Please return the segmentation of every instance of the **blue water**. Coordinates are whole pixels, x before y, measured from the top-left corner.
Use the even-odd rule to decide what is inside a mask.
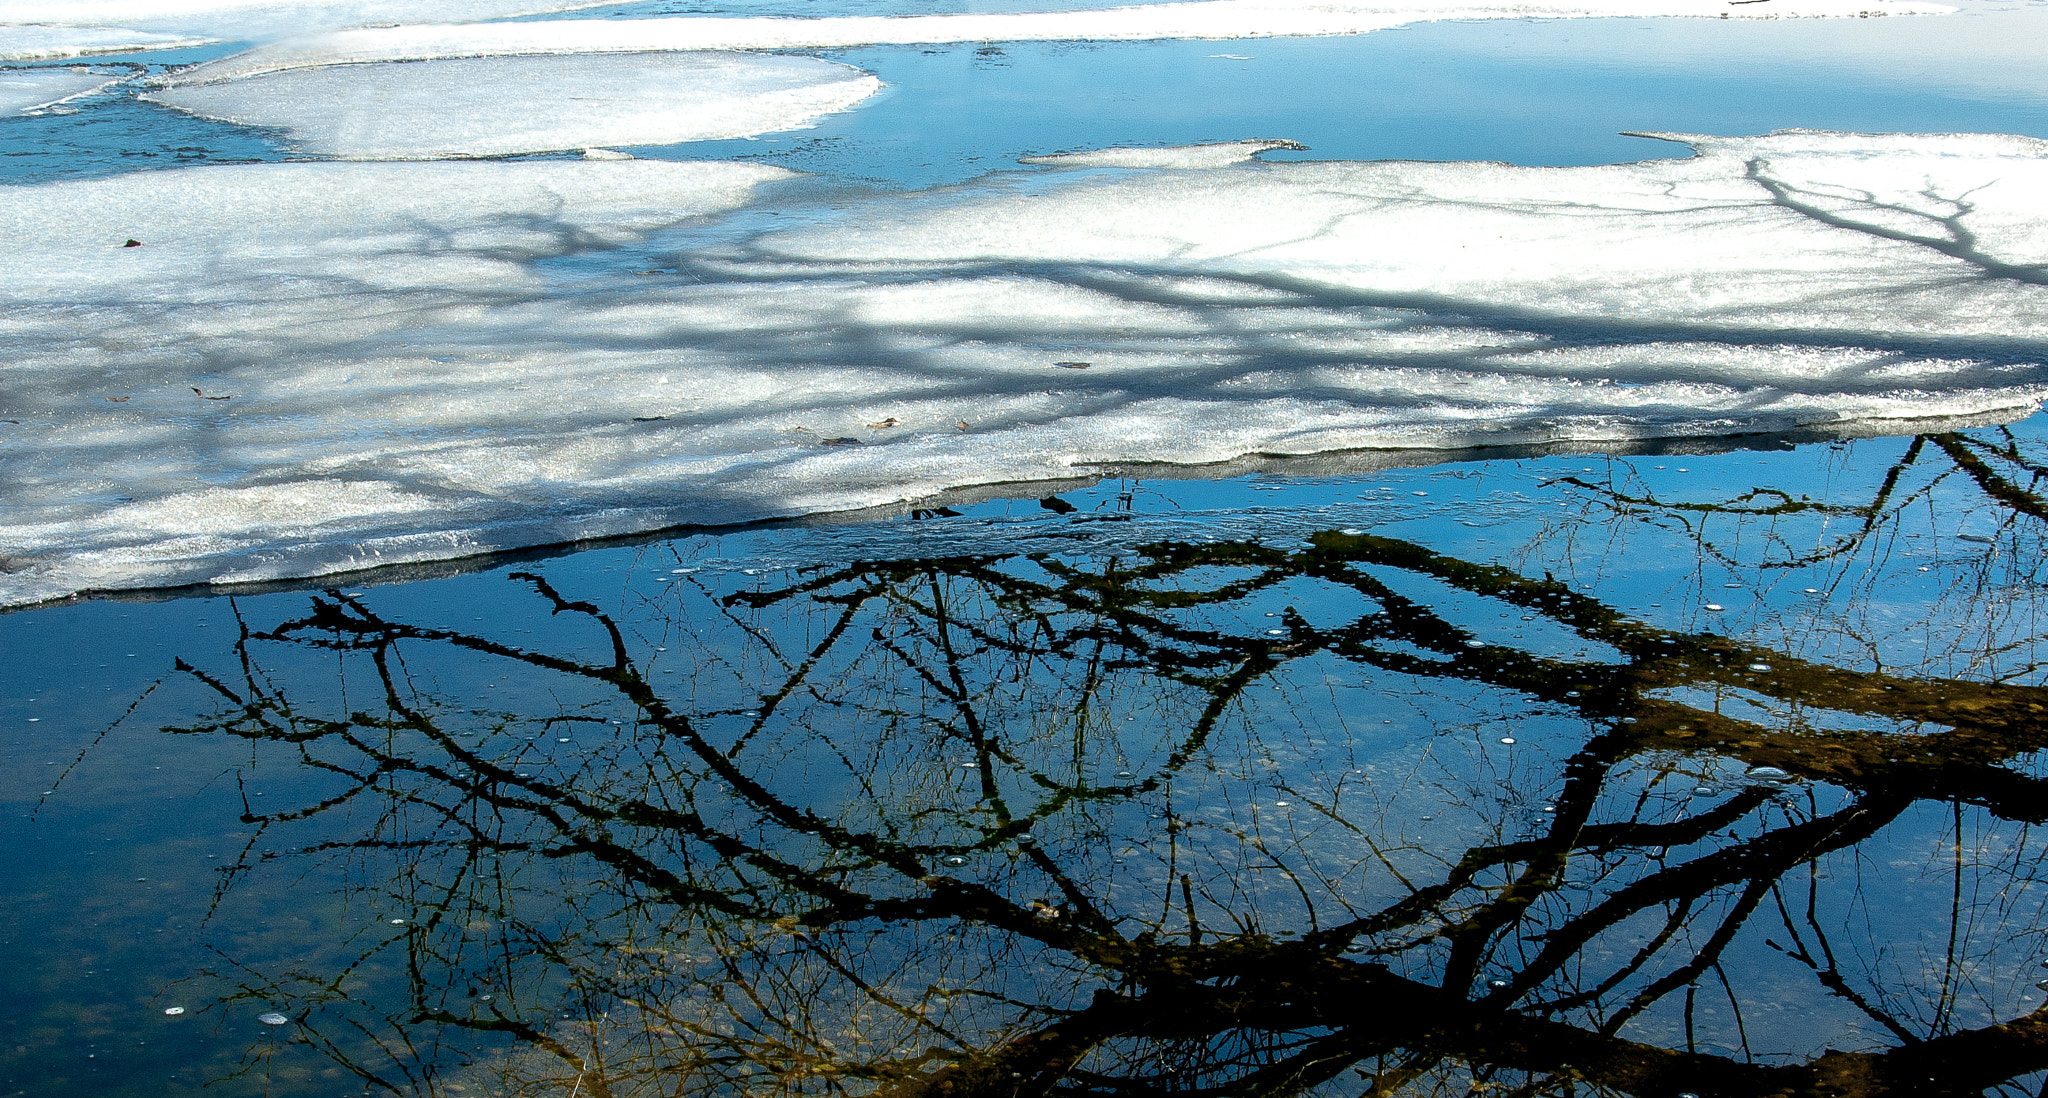
[[[1995,77],[1942,62],[1982,37],[2039,35],[2048,21],[2030,10],[1921,19],[1755,21],[1606,19],[1423,24],[1360,37],[1233,42],[1043,43],[869,48],[825,53],[880,75],[889,86],[855,110],[823,119],[815,128],[753,139],[634,149],[643,157],[756,159],[843,179],[895,187],[941,185],[1012,167],[1019,156],[1118,145],[1165,145],[1276,136],[1304,142],[1310,158],[1491,160],[1530,165],[1597,164],[1685,154],[1681,147],[1622,136],[1624,131],[1669,130],[1736,135],[1799,127],[1874,132],[1996,132],[2048,137],[2048,62],[2009,66]],[[135,102],[124,89],[84,103],[74,115],[0,119],[0,180],[27,182],[201,163],[280,159],[288,152],[270,135]],[[155,70],[227,52],[219,47],[167,56],[137,55]]]
[[[1246,542],[1286,555],[1337,529],[1367,530],[1497,574],[1558,582],[1651,629],[1706,646],[1686,664],[1642,660],[1644,719],[1744,720],[1795,769],[1804,742],[1824,768],[1836,748],[1808,722],[1944,750],[1940,724],[1828,709],[1810,687],[1715,680],[1723,637],[1786,668],[1883,669],[1904,690],[1924,676],[2039,690],[2043,595],[2038,521],[1994,505],[1928,441],[1880,440],[1658,455],[1507,457],[1309,477],[1280,470],[1216,480],[1111,479],[1058,497],[963,504],[931,517],[689,534],[506,562],[438,578],[358,577],[334,590],[412,634],[353,654],[338,630],[263,636],[315,605],[309,590],[54,606],[0,617],[0,947],[0,1084],[16,1095],[466,1095],[553,1063],[545,1050],[608,1034],[611,1083],[659,1079],[687,1042],[638,1012],[734,1001],[750,986],[820,980],[813,1019],[845,1049],[885,1042],[890,1014],[838,1029],[835,979],[804,968],[812,950],[872,982],[891,972],[911,996],[931,984],[985,991],[994,1015],[955,1008],[946,1040],[974,1047],[1006,1020],[998,1005],[1100,987],[1083,965],[1040,968],[1028,942],[997,934],[997,960],[961,974],[946,968],[991,929],[948,917],[927,956],[920,922],[856,920],[783,947],[754,919],[692,900],[728,858],[668,829],[575,814],[625,798],[678,806],[803,864],[816,844],[739,800],[762,791],[893,841],[966,843],[942,872],[1023,902],[1057,893],[1045,869],[1131,925],[1179,918],[1180,892],[1152,896],[1160,864],[1204,883],[1211,926],[1235,917],[1282,939],[1309,931],[1308,892],[1400,897],[1378,858],[1397,855],[1412,879],[1507,839],[1540,839],[1616,722],[1575,699],[1622,656],[1552,619],[1557,607],[1476,596],[1415,569],[1370,568],[1412,610],[1479,639],[1446,645],[1425,626],[1374,641],[1372,605],[1322,575],[1222,565],[1133,581],[1130,569]],[[1843,971],[1825,974],[1907,1013],[1940,996],[1942,971],[2037,972],[2040,949],[2003,882],[2042,855],[2023,822],[1931,793],[1879,833],[1835,855],[1754,857],[1832,937]],[[1796,1064],[1828,1047],[1881,1051],[1893,1042],[1783,950],[1777,912],[1766,907],[1717,953],[1725,999],[1676,993],[1627,1037],[1719,1057]],[[1674,826],[1746,792],[1741,744],[1675,751],[1676,738],[1607,763],[1597,818]],[[1625,827],[1525,916],[1526,929],[1557,924],[1703,848],[1657,843],[1635,848]],[[1703,852],[1758,840],[1861,795],[1882,806],[1895,791],[1810,780],[1724,819]],[[759,787],[736,790],[610,688],[613,644],[585,611],[616,621],[624,666]],[[2036,781],[2037,757],[1985,737],[1965,740],[1944,781]],[[1211,737],[1183,747],[1204,689],[1270,644],[1277,661],[1246,684]],[[2029,1011],[2032,977],[1989,980],[1959,1012],[1965,1026]],[[1631,955],[1661,918],[1616,926],[1584,946],[1585,984]],[[1001,746],[1001,799],[956,776],[981,735]],[[982,839],[990,803],[1034,813],[1035,847]],[[1941,957],[1951,894],[1981,890],[1957,956]],[[690,887],[657,888],[606,845],[635,837],[630,854],[689,877]],[[1013,762],[1089,788],[1073,800],[1009,777]],[[702,1071],[739,1094],[753,1068],[745,1049]],[[1505,979],[1532,958],[1508,935],[1484,972]],[[1986,864],[1928,857],[1965,830]],[[1289,647],[1297,630],[1363,630],[1352,642]],[[534,572],[583,608],[553,612],[521,572]],[[731,904],[775,904],[742,864]],[[1202,593],[1184,613],[1120,590]],[[2020,460],[2038,462],[2045,424],[2017,427]],[[502,765],[507,787],[477,792],[468,766]],[[1832,510],[1772,514],[1772,488]],[[724,965],[706,938],[765,941]],[[957,729],[956,683],[982,723]],[[1267,829],[1241,850],[1233,820]],[[568,1076],[512,1094],[564,1094]],[[1427,983],[1425,961],[1386,962]]]
[[[844,939],[668,902],[584,855],[617,821],[558,836],[549,821],[622,795],[687,804],[711,821],[737,794],[717,775],[660,768],[688,754],[601,688],[504,658],[525,650],[606,663],[610,639],[575,611],[554,614],[514,572],[527,568],[621,623],[621,651],[763,785],[851,825],[911,833],[954,807],[956,679],[875,673],[945,633],[939,583],[1127,569],[1163,543],[1206,548],[1238,538],[1290,553],[1319,531],[1368,529],[1501,574],[1560,581],[1652,629],[1742,642],[1812,667],[2036,686],[2045,621],[2039,522],[1986,497],[1925,438],[1635,455],[1472,456],[1427,467],[1339,469],[1311,462],[1207,480],[1129,476],[1038,498],[962,503],[914,517],[708,531],[350,578],[337,588],[388,618],[459,638],[392,646],[401,699],[315,630],[287,642],[248,639],[308,610],[314,586],[78,602],[0,616],[0,1002],[0,1087],[19,1096],[582,1093],[580,1074],[501,1087],[551,1063],[542,1046],[613,1032],[625,1044],[677,1037],[636,1019],[640,1003],[704,1004],[728,985],[697,925],[756,944],[768,973],[813,949],[848,973],[917,952],[914,921],[865,925]],[[881,187],[944,185],[1013,166],[1016,156],[1090,147],[1289,137],[1315,157],[1479,159],[1562,166],[1684,154],[1620,131],[1973,130],[2048,136],[2043,62],[1987,73],[1966,63],[1973,39],[2039,33],[2025,11],[1940,20],[1783,24],[1611,20],[1430,25],[1351,39],[861,49],[832,53],[890,82],[875,100],[800,134],[640,151],[643,155],[749,157]],[[1375,575],[1490,648],[1502,677],[1436,677],[1471,650],[1387,647],[1374,669],[1334,646],[1285,657],[1246,688],[1230,736],[1198,751],[1178,789],[1083,797],[1045,816],[1040,842],[1105,909],[1178,916],[1189,872],[1235,897],[1205,917],[1284,937],[1301,933],[1289,863],[1331,865],[1384,889],[1383,850],[1421,879],[1488,843],[1533,837],[1615,724],[1556,689],[1596,675],[1615,655],[1550,621],[1386,566]],[[2024,818],[1911,782],[1915,810],[1833,859],[1762,858],[1790,898],[1733,937],[1705,992],[1625,1033],[1658,1047],[1794,1063],[1828,1048],[1878,1051],[1896,1042],[1793,955],[1827,916],[1841,970],[1824,973],[1932,1036],[2033,1010],[2037,920],[2015,907],[2039,855]],[[1296,575],[1228,600],[1159,649],[1169,674],[1095,658],[1130,636],[1087,582],[1060,589],[1078,602],[991,599],[967,607],[959,636],[976,702],[1016,697],[997,731],[1026,752],[1089,683],[1104,725],[1073,750],[1096,780],[1180,743],[1178,692],[1238,664],[1174,664],[1175,652],[1240,657],[1299,626],[1337,630],[1358,608]],[[77,113],[0,120],[0,180],[22,183],[287,156],[272,136],[139,103],[122,90],[76,104]],[[1795,691],[1729,681],[1704,657],[1644,696],[1756,724],[1774,746],[1812,721],[1943,747],[1939,697],[1914,720],[1834,711]],[[1684,750],[1675,738],[1616,761],[1605,819],[1678,820],[1740,788],[1746,746]],[[1016,952],[1021,941],[961,918],[944,922],[934,965],[990,941],[1005,952],[980,975],[990,1002],[1083,1006],[1102,984],[1073,958]],[[563,794],[537,825],[521,806],[472,801],[402,706],[462,733],[460,747],[515,752]],[[1169,852],[1184,889],[1145,894],[1160,817],[1207,791],[1258,805],[1258,855],[1222,839]],[[1651,874],[1699,849],[1652,843],[1634,863],[1623,834],[1532,912],[1616,896],[1615,866]],[[1731,843],[1870,790],[1813,779],[1705,839]],[[2039,757],[1990,736],[1968,739],[1939,779],[2038,782]],[[958,875],[1024,902],[1059,894],[1013,845],[967,858]],[[746,754],[748,720],[812,652],[875,642],[809,685]],[[1973,436],[2001,474],[2024,480],[2048,444],[2042,418]],[[784,614],[755,614],[746,599],[856,561],[890,562]],[[1396,808],[1332,838],[1301,810],[1336,775],[1336,787]],[[1001,636],[1098,609],[1042,653],[976,670]],[[825,14],[812,0],[620,6],[617,13]],[[1633,954],[1660,917],[1588,943],[1586,981]],[[1542,939],[1504,935],[1485,975],[1507,979]],[[754,1090],[742,1056],[698,1079],[707,1094]],[[960,6],[838,2],[828,13],[963,10]],[[715,876],[731,845],[666,862]],[[772,832],[777,855],[803,862],[815,836]],[[1709,905],[1678,950],[1709,940],[1720,908]],[[851,761],[904,728],[933,739],[890,740],[877,767]],[[155,70],[227,51],[143,56]],[[757,902],[765,876],[712,898]],[[993,1016],[954,1018],[971,1047]],[[955,1008],[900,979],[936,1018]],[[1358,1093],[1364,1066],[1319,1093]],[[655,918],[621,936],[619,911]],[[1442,1091],[1467,1089],[1454,1059]]]
[[[2048,137],[2048,98],[2014,86],[1955,86],[1924,80],[1908,66],[1896,80],[1846,70],[1822,52],[1803,65],[1783,66],[1743,60],[1786,26],[1702,20],[1588,20],[1423,25],[1354,38],[876,48],[827,54],[880,75],[890,86],[855,112],[824,118],[815,129],[751,140],[693,144],[641,155],[747,157],[826,175],[863,177],[898,186],[941,185],[1012,166],[1019,156],[1102,147],[1285,138],[1308,144],[1309,152],[1268,158],[1490,160],[1529,165],[1585,165],[1686,154],[1682,147],[1623,136],[1624,131],[1662,130],[1737,135],[1801,128],[1878,132],[1996,132]],[[1839,22],[1827,30],[1887,50],[1904,20]]]

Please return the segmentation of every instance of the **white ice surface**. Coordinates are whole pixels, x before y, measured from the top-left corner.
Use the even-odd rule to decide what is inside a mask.
[[[1711,0],[1509,0],[1501,3],[1443,0],[1195,0],[1184,2],[1076,11],[814,18],[692,16],[611,20],[576,20],[452,26],[414,25],[363,28],[279,41],[167,77],[170,86],[234,79],[265,72],[341,64],[488,56],[666,50],[840,48],[873,45],[997,41],[1116,41],[1162,39],[1225,39],[1358,34],[1422,21],[1617,16],[1677,16],[1750,19],[1952,12],[1951,6],[1912,0],[1774,0],[1768,5]]]
[[[1238,163],[1202,169],[1021,172],[974,187],[752,212],[649,245],[631,241],[686,214],[740,203],[768,169],[641,162],[224,166],[0,191],[0,484],[0,605],[93,588],[284,578],[658,528],[881,505],[955,487],[1075,475],[1106,462],[1211,462],[1256,453],[1697,436],[1806,427],[1857,434],[1928,416],[2020,417],[2039,404],[2048,373],[2048,143],[2022,138],[1794,134],[1699,141],[1700,157],[1591,168],[1521,168],[1489,163]]]
[[[30,25],[0,25],[0,62],[55,60],[90,55],[188,47],[208,44],[213,39],[188,35],[155,33],[119,27],[83,27],[34,24]]]
[[[1183,169],[1221,167],[1250,160],[1259,153],[1279,149],[1301,150],[1305,147],[1297,142],[1284,139],[1269,139],[1187,146],[1115,148],[1023,157],[1018,161],[1022,164],[1066,168],[1138,168]]]
[[[26,26],[127,29],[161,33],[201,34],[236,40],[255,40],[278,35],[365,26],[432,22],[450,23],[600,6],[612,0],[0,0],[0,41],[14,28]]]
[[[0,116],[24,113],[92,92],[119,81],[125,77],[61,68],[0,70]]]
[[[358,159],[430,159],[732,138],[805,127],[821,114],[847,108],[877,91],[881,81],[855,68],[815,57],[715,52],[606,54],[593,56],[484,58],[323,68],[275,73],[224,83],[164,89],[144,97],[206,117],[230,122],[286,129],[298,151]]]

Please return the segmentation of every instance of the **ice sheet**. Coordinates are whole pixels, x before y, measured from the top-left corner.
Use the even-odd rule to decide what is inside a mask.
[[[81,56],[161,49],[172,49],[209,44],[213,39],[188,35],[154,33],[118,27],[86,27],[43,25],[0,25],[0,61],[56,60]]]
[[[1070,168],[1140,168],[1183,169],[1220,167],[1250,160],[1260,153],[1279,149],[1302,150],[1306,146],[1286,138],[1157,148],[1124,147],[1023,157],[1019,162],[1030,165]]]
[[[878,90],[881,81],[854,68],[818,58],[715,52],[467,59],[280,72],[221,84],[171,88],[144,97],[209,118],[287,130],[298,151],[358,159],[426,159],[514,154],[613,145],[661,145],[802,128],[820,115],[848,107]]]
[[[66,99],[83,95],[119,81],[125,77],[61,68],[41,68],[37,69],[0,69],[0,117],[27,112],[52,105]]]
[[[1199,0],[1081,11],[818,18],[683,17],[607,20],[569,20],[465,26],[413,25],[357,29],[287,40],[195,67],[167,78],[170,86],[234,79],[265,72],[329,65],[484,56],[665,50],[837,48],[883,44],[928,44],[958,42],[1219,39],[1358,34],[1421,21],[1619,16],[1678,16],[1724,18],[1773,18],[1947,13],[1953,7],[1914,0],[1774,0],[1768,8],[1725,0],[1533,0],[1490,4],[1459,0],[1403,0],[1399,3],[1317,2],[1310,0]]]
[[[728,522],[884,504],[955,487],[1066,476],[1116,462],[1214,462],[1254,453],[1698,436],[1811,427],[1852,434],[1924,417],[2026,415],[2048,386],[2048,143],[2006,136],[1899,137],[1793,133],[1758,139],[1700,138],[1698,158],[1550,170],[1483,163],[1237,163],[1205,168],[1019,172],[982,185],[858,201],[834,190],[809,207],[795,196],[646,245],[631,242],[689,213],[741,202],[763,169],[623,162],[217,167],[0,191],[0,324],[1,604],[47,599],[82,589],[299,576],[700,522]]]
[[[233,40],[252,40],[280,34],[374,25],[477,20],[603,6],[605,0],[305,0],[5,0],[0,0],[0,38],[18,27],[128,28],[139,31],[210,35]]]

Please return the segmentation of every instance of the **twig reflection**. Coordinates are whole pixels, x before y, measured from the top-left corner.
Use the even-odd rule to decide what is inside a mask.
[[[356,889],[402,916],[358,937],[345,970],[271,974],[261,993],[297,1003],[301,1030],[366,1083],[397,1092],[639,1094],[848,1093],[893,1095],[1976,1094],[2048,1071],[2048,1015],[2030,989],[2041,953],[2024,895],[2039,884],[2048,689],[1801,658],[1732,636],[1656,628],[1563,583],[1384,536],[1327,531],[1295,550],[1251,543],[1159,544],[1119,559],[1016,555],[853,563],[756,590],[700,594],[690,649],[659,653],[601,607],[517,573],[556,625],[534,646],[384,617],[363,600],[330,591],[305,617],[243,636],[237,675],[184,668],[220,699],[217,714],[177,732],[239,736],[323,776],[320,795],[245,819],[271,835],[311,832],[289,858],[342,857]],[[1938,450],[2015,524],[2042,519],[2038,468],[2015,447],[1947,434],[1914,443],[1901,467]],[[1855,528],[1818,554],[1840,556],[1879,527],[1900,480],[1895,469],[1871,505],[1840,509],[1758,492],[1721,508],[1756,515],[1841,512]],[[1596,657],[1518,641],[1493,621],[1502,613],[1561,630]],[[448,1073],[462,1033],[509,1033],[528,1054],[495,1054]],[[308,650],[343,660],[340,687],[280,685]],[[434,685],[452,674],[549,707],[487,706]],[[1665,522],[1714,510],[1614,492],[1615,504]],[[1918,971],[1898,943],[1945,937],[1938,967]]]

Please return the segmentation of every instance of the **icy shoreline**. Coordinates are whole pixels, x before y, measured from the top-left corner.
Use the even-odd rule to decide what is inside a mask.
[[[1948,14],[1956,8],[1913,0],[1794,0],[1766,11],[1721,0],[1540,0],[1487,4],[1461,0],[1313,3],[1284,0],[1190,0],[1186,2],[1065,11],[816,18],[688,16],[622,20],[568,19],[523,23],[394,26],[343,30],[271,43],[166,77],[164,87],[183,87],[236,80],[297,69],[358,64],[481,57],[658,51],[828,49],[883,45],[926,45],[964,42],[1202,40],[1354,35],[1436,20],[1555,19],[1611,17],[1753,19],[1826,18]]]
[[[1755,139],[1694,138],[1700,157],[1591,168],[1536,169],[1484,163],[1232,163],[1247,147],[1123,154],[1124,161],[1212,166],[1009,172],[977,186],[807,207],[755,191],[786,173],[733,163],[272,164],[166,172],[0,192],[0,231],[21,243],[0,261],[7,385],[0,604],[21,605],[91,589],[273,580],[658,529],[860,509],[977,485],[1069,477],[1109,463],[1216,463],[1249,454],[1709,436],[1940,417],[2027,415],[2048,391],[2048,144],[2021,137],[1791,134]],[[691,223],[687,245],[659,234]]]

